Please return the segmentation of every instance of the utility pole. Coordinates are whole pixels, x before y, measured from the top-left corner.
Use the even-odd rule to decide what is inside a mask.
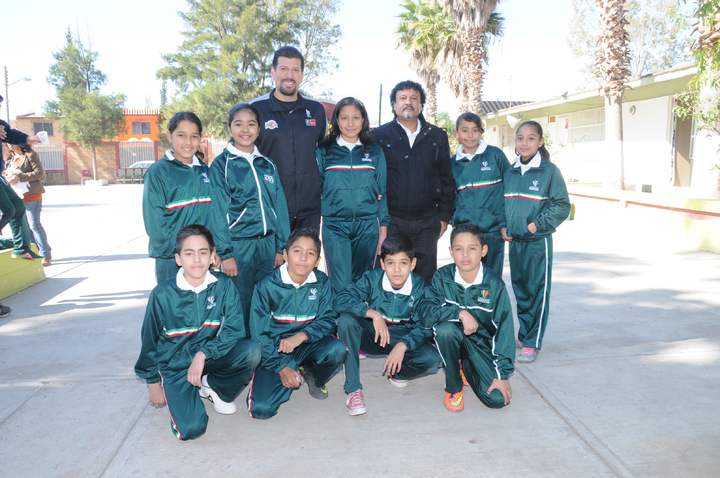
[[[378,127],[382,124],[381,121],[382,101],[382,84],[380,85],[379,104],[379,110],[378,123]]]

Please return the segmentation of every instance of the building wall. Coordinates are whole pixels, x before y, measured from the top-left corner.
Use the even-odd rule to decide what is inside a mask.
[[[126,120],[126,132],[118,134],[118,141],[127,141],[133,138],[138,140],[145,139],[153,140],[154,141],[158,139],[157,114],[137,115],[127,114],[125,118]],[[132,122],[149,122],[151,130],[149,134],[132,134]]]
[[[90,178],[92,178],[93,167],[92,164],[92,148],[85,149],[82,145],[74,143],[66,143],[65,147],[68,169],[68,180],[69,184],[80,184],[83,176],[83,171],[89,171]],[[105,142],[96,146],[98,177],[97,179],[106,179],[110,182],[115,182],[115,172],[117,169],[117,154],[115,142]]]
[[[53,123],[53,136],[48,136],[48,139],[51,144],[64,142],[64,138],[59,129],[59,121],[55,120],[53,121],[43,116],[34,116],[30,117],[17,117],[15,122],[16,124],[16,129],[31,136],[35,134],[34,131],[33,123],[39,122],[46,123]]]

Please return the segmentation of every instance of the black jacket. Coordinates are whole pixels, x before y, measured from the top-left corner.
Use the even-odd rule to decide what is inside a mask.
[[[7,135],[3,142],[10,144],[17,145],[22,147],[26,145],[28,135],[16,129],[12,129],[8,123],[0,119],[0,126],[3,126],[5,131]],[[3,156],[2,147],[0,147],[0,173],[5,169],[5,162]]]
[[[396,120],[387,123],[371,132],[372,138],[382,146],[386,158],[387,172],[387,186],[388,208],[390,215],[406,219],[417,219],[429,217],[438,212],[440,221],[450,222],[454,211],[455,188],[447,134],[441,129],[425,121],[424,117],[420,115],[420,131],[411,149],[407,135]]]
[[[321,197],[319,171],[316,159],[316,148],[327,132],[327,119],[323,105],[317,101],[298,95],[298,104],[292,111],[288,111],[275,97],[274,90],[270,93],[252,100],[251,104],[259,110],[261,123],[259,152],[273,161],[277,167],[286,197],[290,217],[303,217],[320,213],[321,205]]]

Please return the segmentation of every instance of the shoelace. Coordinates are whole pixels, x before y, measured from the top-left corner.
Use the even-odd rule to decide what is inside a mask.
[[[535,352],[533,348],[523,347],[522,352],[522,354],[526,355],[530,355]]]
[[[363,395],[361,390],[357,390],[357,391],[351,393],[350,396],[349,404],[348,404],[350,408],[353,408],[357,406],[364,406],[364,402]]]

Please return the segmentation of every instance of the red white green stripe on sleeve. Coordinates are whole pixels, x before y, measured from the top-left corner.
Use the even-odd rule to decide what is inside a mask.
[[[375,170],[377,169],[373,166],[369,165],[338,165],[334,166],[326,167],[325,171],[338,170]]]
[[[397,324],[402,322],[406,322],[410,320],[410,318],[395,318],[383,316],[384,321],[391,324]]]
[[[507,193],[504,195],[505,199],[509,199],[516,198],[534,200],[534,201],[543,202],[548,200],[548,197],[539,195],[533,195],[524,193],[515,192],[511,193]]]
[[[312,321],[316,316],[313,315],[309,316],[282,315],[277,315],[273,313],[272,314],[273,319],[280,322],[289,323],[303,323]]]
[[[166,336],[171,337],[181,336],[186,335],[190,335],[196,333],[204,327],[213,328],[219,328],[221,324],[221,320],[217,319],[209,319],[204,322],[202,326],[198,327],[189,327],[173,329],[167,330],[168,329],[163,329]]]
[[[497,179],[497,180],[473,182],[462,185],[457,188],[458,191],[462,191],[466,189],[475,188],[479,188],[491,186],[496,185],[502,183],[502,179]]]
[[[204,197],[199,197],[182,200],[173,202],[166,205],[165,208],[167,210],[172,210],[194,205],[199,204],[207,204],[211,203],[211,197],[206,196]]]

